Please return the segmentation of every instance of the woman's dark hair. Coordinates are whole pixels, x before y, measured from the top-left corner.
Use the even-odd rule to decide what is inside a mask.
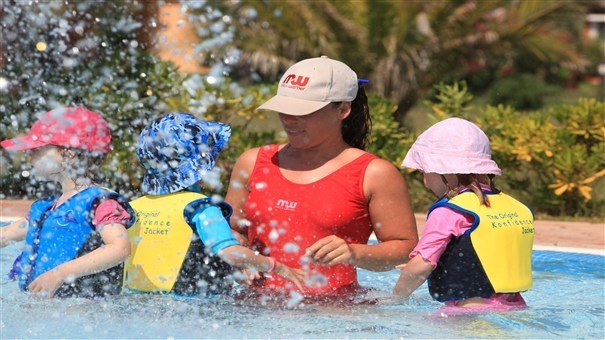
[[[344,141],[349,145],[353,147],[365,150],[368,144],[372,125],[368,103],[367,97],[363,85],[359,85],[357,96],[351,103],[351,111],[347,118],[346,117],[342,123],[341,129]],[[340,105],[340,103],[336,103],[335,104]]]

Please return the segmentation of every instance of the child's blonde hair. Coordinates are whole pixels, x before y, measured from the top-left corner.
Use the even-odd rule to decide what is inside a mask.
[[[485,174],[456,174],[458,181],[458,186],[454,188],[449,187],[448,183],[443,175],[442,178],[447,187],[446,196],[450,199],[454,197],[459,194],[461,187],[465,187],[470,189],[476,194],[479,199],[481,204],[490,207],[490,202],[488,196],[484,194],[481,188],[481,184],[489,184],[491,191],[495,193],[499,192],[494,183],[495,179],[495,175],[491,174],[483,175]]]

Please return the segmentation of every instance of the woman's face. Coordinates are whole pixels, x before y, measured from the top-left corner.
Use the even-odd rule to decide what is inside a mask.
[[[51,145],[50,145],[32,149],[30,152],[33,169],[33,175],[37,177],[37,178],[51,180],[56,179],[57,175],[61,173],[64,169],[63,164],[63,155],[61,149]]]
[[[288,137],[289,143],[292,147],[301,148],[313,147],[333,137],[342,137],[341,126],[342,121],[347,117],[350,112],[350,103],[341,103],[340,105],[330,104],[319,110],[307,115],[301,116],[296,116],[280,113],[279,116],[281,123]]]

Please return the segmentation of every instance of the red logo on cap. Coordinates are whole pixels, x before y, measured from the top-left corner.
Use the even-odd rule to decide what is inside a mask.
[[[287,75],[282,83],[282,86],[286,86],[286,87],[295,89],[304,90],[305,86],[308,84],[310,78],[308,77],[301,76],[297,76],[294,74],[290,74],[288,75]]]

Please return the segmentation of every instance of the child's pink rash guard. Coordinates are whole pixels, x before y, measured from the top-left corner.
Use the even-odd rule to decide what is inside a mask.
[[[113,223],[125,225],[127,224],[131,217],[126,211],[116,200],[112,199],[108,199],[100,204],[95,211],[92,224],[97,228],[101,227],[105,225]]]
[[[427,220],[421,237],[417,245],[409,256],[410,259],[419,254],[427,261],[428,261],[436,268],[439,259],[445,250],[451,239],[461,235],[472,226],[473,220],[471,215],[465,214],[446,207],[438,207],[432,211]]]
[[[431,212],[425,224],[423,232],[417,245],[409,256],[410,259],[419,254],[427,261],[429,261],[435,268],[439,259],[444,252],[447,246],[453,237],[458,237],[468,230],[472,226],[474,219],[471,215],[445,207],[438,207]],[[481,184],[481,190],[485,192],[491,191],[490,185]],[[463,186],[458,193],[467,190]]]
[[[131,217],[129,213],[114,199],[108,199],[100,204],[95,210],[92,223],[96,228],[109,224],[114,223],[118,224],[127,225]],[[25,218],[29,223],[29,212]]]

